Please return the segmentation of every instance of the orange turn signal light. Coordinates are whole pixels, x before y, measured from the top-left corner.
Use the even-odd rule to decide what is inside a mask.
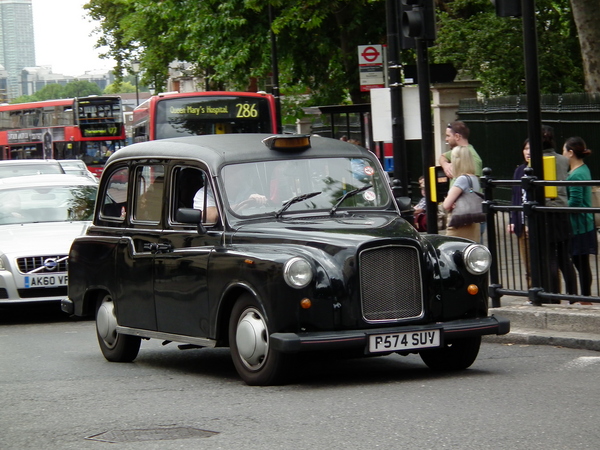
[[[476,295],[479,291],[479,289],[477,285],[472,284],[467,287],[467,289],[468,293],[472,295]]]
[[[300,306],[304,309],[309,309],[312,305],[312,304],[311,300],[307,298],[303,298],[300,302]]]

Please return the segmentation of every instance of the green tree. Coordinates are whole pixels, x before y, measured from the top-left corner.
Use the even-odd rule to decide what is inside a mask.
[[[140,60],[143,68],[140,82],[163,91],[169,74],[169,64],[176,60],[192,63],[194,74],[206,78],[210,89],[246,90],[251,78],[259,79],[264,88],[272,71],[270,52],[270,30],[276,33],[281,92],[306,92],[304,105],[343,103],[350,98],[354,103],[366,101],[369,97],[360,92],[357,53],[357,45],[386,43],[385,0],[160,0],[89,0],[85,7],[91,18],[100,21],[98,45],[109,49],[106,54],[116,61],[115,73],[119,82],[129,72],[132,60]],[[437,9],[438,38],[431,50],[432,62],[452,62],[462,75],[482,81],[482,93],[489,95],[524,93],[524,77],[522,20],[518,18],[499,18],[490,0],[436,0]],[[581,48],[570,4],[579,5],[582,15],[600,19],[596,0],[536,0],[541,91],[552,93],[582,91],[584,84],[584,69],[580,49],[588,55],[599,55],[596,20],[586,20],[587,27],[580,28],[579,37],[587,40],[591,50]],[[594,67],[586,67],[586,76],[594,76]],[[273,12],[273,23],[269,22],[269,4]],[[596,77],[600,87],[600,73]]]
[[[121,83],[112,83],[105,88],[104,91],[105,94],[110,94],[131,93],[135,93],[136,89],[134,85],[126,81]]]
[[[34,94],[35,99],[38,101],[65,98],[64,90],[65,92],[65,87],[56,83],[52,83],[54,84],[49,84],[45,86]]]
[[[438,12],[438,37],[435,45],[432,49],[433,60],[438,63],[451,62],[462,75],[482,82],[481,92],[486,95],[525,94],[525,83],[522,18],[497,17],[493,6],[489,0],[456,0],[442,4]],[[537,0],[538,61],[541,92],[546,93],[582,92],[584,82],[581,55],[579,51],[579,43],[568,0]]]
[[[97,84],[88,81],[82,80],[75,80],[65,85],[63,95],[65,96],[62,98],[68,98],[81,97],[91,95],[101,95],[102,93],[101,89],[99,88]]]
[[[90,0],[85,6],[92,18],[100,21],[101,37],[98,44],[109,46],[109,53],[117,62],[116,71],[121,77],[134,59],[140,59],[144,68],[143,82],[159,90],[163,89],[167,78],[169,63],[176,59],[193,63],[197,75],[206,77],[212,89],[246,89],[251,78],[266,79],[271,72],[268,2],[256,0],[166,0],[159,2],[151,0]],[[318,0],[293,0],[286,2],[272,1],[274,16],[273,29],[277,35],[279,67],[283,86],[301,84],[310,90],[313,102],[340,103],[350,94],[355,102],[365,100],[359,89],[356,49],[358,44],[381,43],[385,37],[385,2],[368,0],[338,0],[333,2]]]

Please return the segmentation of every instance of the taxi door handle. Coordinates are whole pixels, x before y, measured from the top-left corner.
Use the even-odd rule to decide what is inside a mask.
[[[170,244],[149,243],[145,243],[143,246],[144,250],[150,251],[152,253],[161,253],[169,251],[173,248]]]

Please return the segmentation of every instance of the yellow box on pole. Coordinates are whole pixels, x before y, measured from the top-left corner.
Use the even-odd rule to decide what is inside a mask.
[[[441,202],[447,194],[449,189],[449,180],[443,170],[441,166],[429,166],[430,200],[435,203]]]
[[[556,160],[555,156],[543,156],[543,160],[544,180],[548,181],[557,180],[556,169]],[[556,198],[558,195],[558,186],[545,186],[544,189],[546,198]]]
[[[436,167],[432,165],[429,169],[430,193],[431,201],[435,203],[437,203],[438,202],[437,197],[437,182]]]

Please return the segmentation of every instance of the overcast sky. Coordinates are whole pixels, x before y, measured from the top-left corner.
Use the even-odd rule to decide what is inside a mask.
[[[48,65],[52,66],[53,73],[75,76],[83,75],[87,71],[93,71],[100,70],[107,71],[112,69],[114,65],[111,60],[102,60],[97,56],[102,52],[94,47],[97,37],[91,37],[90,34],[96,25],[84,17],[85,13],[83,6],[87,0],[32,0],[36,57],[37,66]]]

